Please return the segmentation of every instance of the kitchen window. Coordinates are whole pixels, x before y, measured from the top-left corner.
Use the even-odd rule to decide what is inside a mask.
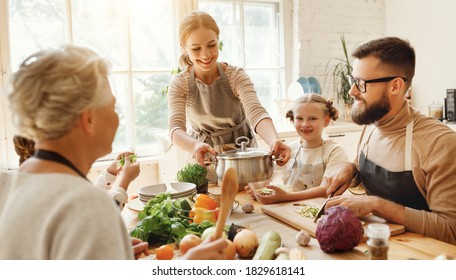
[[[198,9],[209,12],[219,24],[223,45],[220,60],[244,68],[252,78],[261,101],[273,118],[278,116],[278,110],[274,100],[284,97],[285,79],[285,62],[283,11],[283,0],[234,0],[212,1],[176,0],[50,0],[43,1],[22,0],[0,0],[0,42],[2,74],[0,82],[4,85],[12,72],[16,71],[19,64],[26,56],[42,48],[55,48],[65,43],[72,43],[91,48],[110,60],[112,67],[110,82],[117,99],[117,110],[120,117],[120,123],[113,146],[113,153],[104,159],[110,159],[119,152],[132,149],[142,156],[156,156],[161,148],[161,139],[167,136],[167,107],[166,88],[171,78],[171,70],[176,68],[180,51],[178,41],[178,23],[180,18],[190,11]],[[1,139],[0,168],[13,168],[17,166],[17,159],[12,142],[14,130],[6,110],[6,103],[3,99],[0,104],[2,111],[0,115],[0,133]]]

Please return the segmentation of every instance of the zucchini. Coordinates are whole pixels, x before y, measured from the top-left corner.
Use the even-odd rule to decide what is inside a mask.
[[[276,249],[281,246],[281,238],[279,234],[277,232],[273,231],[268,231],[267,233],[262,236],[259,246],[254,255],[253,260],[270,260],[274,259]]]

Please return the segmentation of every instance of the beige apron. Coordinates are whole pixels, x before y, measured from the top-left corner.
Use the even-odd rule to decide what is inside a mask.
[[[289,171],[289,176],[286,184],[294,191],[306,190],[306,189],[319,186],[321,184],[325,168],[324,159],[324,143],[321,147],[321,156],[320,161],[313,163],[307,164],[298,160],[298,156],[302,150],[302,143],[293,159],[291,159],[292,163],[292,167]]]
[[[235,139],[241,136],[247,136],[250,140],[249,147],[257,147],[253,132],[248,121],[240,99],[234,95],[231,89],[227,78],[221,64],[217,63],[220,78],[215,81],[209,86],[201,82],[196,82],[193,67],[191,70],[189,84],[189,96],[187,104],[187,115],[192,128],[190,134],[194,138],[209,144],[219,153],[229,150],[235,149]],[[217,183],[217,177],[215,172],[214,165],[208,165],[208,178],[211,183]],[[215,161],[212,155],[208,155],[211,159],[211,161]]]

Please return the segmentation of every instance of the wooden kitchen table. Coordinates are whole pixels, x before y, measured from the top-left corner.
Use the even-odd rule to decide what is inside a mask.
[[[297,244],[295,240],[295,236],[298,230],[272,217],[261,212],[261,208],[262,204],[252,200],[246,192],[242,191],[237,194],[236,199],[241,204],[238,208],[233,210],[226,224],[234,223],[251,229],[260,237],[269,230],[274,230],[280,234],[285,247],[290,248],[298,248],[303,252],[307,259],[314,260],[368,260],[366,243],[361,243],[350,252],[326,254],[320,248],[318,242],[315,238],[311,238],[309,245],[302,247]],[[395,260],[400,260],[413,259],[424,260],[433,259],[437,256],[445,253],[456,256],[456,246],[431,238],[419,234],[408,232],[390,237],[389,242],[388,259]],[[127,205],[122,212],[122,216],[126,224],[128,230],[132,229],[137,223],[137,212],[129,209]],[[254,212],[247,214],[242,211],[241,206],[245,203],[252,203],[255,208]]]

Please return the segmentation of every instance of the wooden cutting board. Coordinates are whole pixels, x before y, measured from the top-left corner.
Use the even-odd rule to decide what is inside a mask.
[[[312,218],[307,218],[300,215],[297,211],[303,206],[300,205],[304,204],[315,207],[320,208],[326,199],[323,198],[315,198],[299,201],[282,203],[278,204],[264,205],[261,208],[263,212],[283,222],[300,230],[302,229],[307,231],[312,237],[316,237],[316,231],[318,220],[315,224]],[[386,223],[390,228],[391,236],[403,233],[405,229],[403,225],[387,223],[384,219],[376,216],[370,215],[365,217],[359,218],[363,221],[364,235],[362,241],[363,242],[367,240],[367,226],[371,223]]]

